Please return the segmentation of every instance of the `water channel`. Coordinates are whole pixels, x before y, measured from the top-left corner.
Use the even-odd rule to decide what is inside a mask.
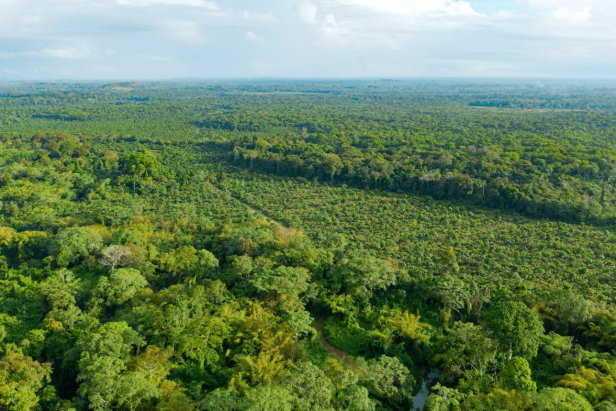
[[[432,391],[432,387],[437,383],[441,373],[440,369],[434,368],[429,371],[429,373],[424,377],[421,388],[415,397],[413,397],[413,405],[411,410],[422,410],[427,399]]]

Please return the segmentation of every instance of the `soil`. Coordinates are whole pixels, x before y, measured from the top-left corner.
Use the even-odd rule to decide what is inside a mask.
[[[316,321],[315,326],[316,329],[319,333],[320,340],[323,346],[330,354],[333,357],[340,360],[344,359],[347,355],[347,352],[338,349],[329,344],[326,339],[324,335],[324,327],[325,317],[321,317]]]

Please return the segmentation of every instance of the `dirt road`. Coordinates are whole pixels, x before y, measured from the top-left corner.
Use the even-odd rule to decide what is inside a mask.
[[[211,184],[209,184],[213,189],[226,196],[230,199],[238,202],[248,208],[248,210],[269,221],[275,225],[280,226],[278,227],[288,228],[280,222],[264,214],[260,210],[249,205],[237,198],[226,193],[221,189]]]
[[[341,360],[345,358],[348,354],[344,351],[337,349],[327,342],[324,335],[324,331],[323,326],[324,328],[325,317],[321,317],[316,321],[315,326],[316,329],[319,333],[320,340],[325,349],[329,352],[331,356],[335,358]]]

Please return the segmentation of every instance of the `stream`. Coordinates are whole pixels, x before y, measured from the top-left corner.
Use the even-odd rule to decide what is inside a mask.
[[[411,410],[422,410],[428,397],[432,393],[432,388],[438,381],[441,374],[440,370],[436,368],[432,368],[427,375],[423,379],[421,388],[417,394],[413,397],[413,404]],[[321,342],[325,349],[329,352],[331,356],[340,360],[344,359],[347,353],[332,346],[325,340],[323,329],[325,318],[321,316],[318,320],[315,325],[316,328],[319,333]],[[211,187],[227,196],[233,200],[238,201],[248,207],[251,212],[255,213],[264,218],[281,227],[285,227],[281,223],[265,215],[258,210],[244,203],[240,200],[227,194],[222,190],[214,185],[210,184]]]
[[[432,391],[432,387],[437,383],[439,378],[441,374],[440,370],[436,368],[432,368],[428,374],[424,377],[421,388],[415,397],[413,397],[413,405],[411,410],[421,410]]]

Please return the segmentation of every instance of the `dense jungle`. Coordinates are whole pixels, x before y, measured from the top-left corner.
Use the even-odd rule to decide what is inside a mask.
[[[137,83],[0,83],[0,411],[142,410],[147,411],[407,411],[616,411],[616,83],[502,80],[314,80],[192,81]]]

